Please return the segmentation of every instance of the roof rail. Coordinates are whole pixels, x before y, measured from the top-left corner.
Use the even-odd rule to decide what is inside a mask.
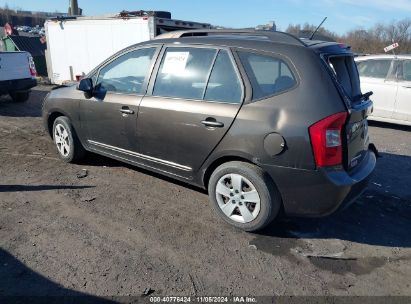
[[[62,15],[58,16],[47,18],[47,20],[56,21],[63,21],[72,20],[76,20],[78,16],[65,16]]]
[[[155,39],[173,39],[187,37],[197,37],[225,35],[242,35],[247,36],[247,35],[264,37],[273,42],[277,42],[295,45],[300,46],[308,46],[298,38],[290,34],[283,32],[275,31],[253,30],[245,30],[241,29],[237,30],[219,29],[201,29],[199,30],[188,30],[176,31],[163,34],[156,37]]]

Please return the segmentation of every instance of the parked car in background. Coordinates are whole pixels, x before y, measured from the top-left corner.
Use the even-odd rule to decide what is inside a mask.
[[[371,91],[374,93],[372,97],[374,104],[374,111],[369,117],[370,120],[382,121],[385,122],[406,125],[411,125],[411,56],[399,55],[378,55],[376,56],[363,56],[355,59],[357,64],[361,82],[361,87],[363,92],[367,92]]]
[[[307,40],[303,41],[286,33],[262,31],[236,31],[200,30],[166,34],[156,40],[134,45],[112,56],[81,80],[78,86],[69,86],[53,90],[44,101],[43,114],[45,127],[53,139],[60,158],[68,163],[79,160],[87,150],[154,171],[208,190],[212,207],[229,224],[248,231],[260,230],[275,219],[281,210],[290,215],[317,217],[328,215],[356,199],[365,188],[376,163],[376,155],[370,150],[367,122],[367,116],[372,107],[372,102],[361,94],[358,74],[351,50],[339,44]]]
[[[40,35],[40,31],[42,31],[38,28],[34,28],[30,30],[29,33],[29,34],[36,35]]]
[[[28,100],[31,88],[36,86],[36,71],[34,62],[32,56],[26,52],[0,52],[0,95],[9,94],[14,101],[21,102]]]

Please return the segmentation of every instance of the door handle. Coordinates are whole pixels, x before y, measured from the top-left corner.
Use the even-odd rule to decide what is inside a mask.
[[[215,119],[209,119],[205,120],[201,122],[204,126],[212,128],[222,128],[224,127],[224,123],[216,121]]]
[[[120,109],[120,112],[124,114],[131,115],[135,113],[134,111],[127,108],[124,108]]]

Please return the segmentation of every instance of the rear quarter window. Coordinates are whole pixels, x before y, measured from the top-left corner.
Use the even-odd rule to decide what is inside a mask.
[[[287,63],[281,59],[276,57],[249,52],[238,52],[241,62],[244,67],[253,89],[253,100],[259,99],[284,92],[294,87],[297,83],[296,79]]]

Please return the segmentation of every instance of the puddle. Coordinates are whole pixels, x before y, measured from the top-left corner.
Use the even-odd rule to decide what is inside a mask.
[[[307,260],[316,268],[336,274],[343,275],[347,274],[364,275],[371,273],[391,262],[402,260],[411,260],[411,257],[395,257],[379,256],[369,257],[346,255],[346,250],[350,242],[390,247],[403,247],[407,248],[411,247],[408,232],[411,222],[402,214],[399,204],[378,203],[376,193],[372,193],[373,204],[370,204],[369,208],[359,207],[353,209],[349,212],[338,214],[331,218],[316,220],[279,221],[261,234],[256,234],[253,240],[248,243],[255,246],[259,250],[274,256],[285,258],[293,263],[299,263],[303,260]],[[378,217],[379,213],[384,213],[385,218]],[[407,205],[405,209],[409,211],[411,206]],[[394,211],[385,210],[392,207]]]
[[[287,256],[292,255],[290,251],[292,248],[304,246],[304,242],[297,239],[291,239],[287,238],[285,239],[281,238],[271,237],[260,236],[249,242],[250,245],[256,245],[257,249],[266,253],[276,256]]]
[[[309,260],[312,264],[318,268],[337,274],[343,275],[349,273],[357,275],[363,275],[368,274],[372,272],[376,269],[384,266],[388,262],[387,258],[383,257],[375,257],[355,259],[341,260],[330,259],[326,259],[318,257],[310,257]]]
[[[291,252],[291,249],[296,248],[308,249],[308,244],[303,240],[295,237],[292,231],[297,231],[298,227],[295,223],[289,222],[279,222],[271,227],[275,232],[275,236],[256,235],[255,239],[249,242],[249,245],[254,245],[259,250],[274,256],[281,256],[285,257],[290,260],[297,261],[297,257]]]
[[[384,266],[389,260],[385,257],[375,257],[352,259],[338,259],[319,257],[305,257],[294,252],[297,247],[299,252],[310,252],[312,248],[309,243],[299,239],[272,237],[262,236],[258,236],[248,244],[256,246],[258,250],[274,256],[279,256],[284,257],[292,262],[299,263],[303,259],[307,259],[317,268],[337,274],[342,275],[350,273],[357,275],[363,275],[371,273],[376,269]]]

